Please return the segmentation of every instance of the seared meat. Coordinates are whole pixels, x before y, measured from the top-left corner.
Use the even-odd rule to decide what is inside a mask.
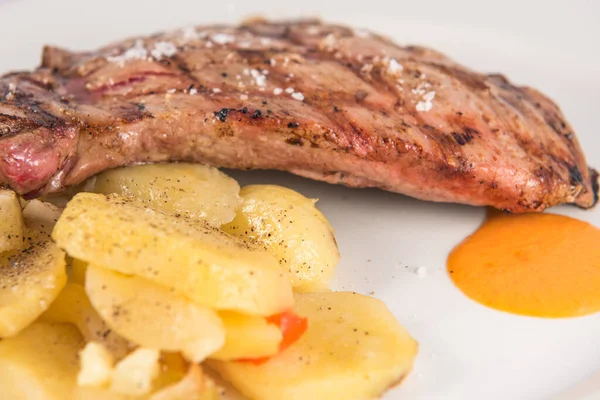
[[[538,211],[565,202],[588,208],[596,202],[597,176],[588,166],[572,128],[552,101],[534,89],[514,86],[504,76],[478,74],[431,50],[419,47],[400,47],[380,35],[312,21],[276,22],[254,21],[238,26],[197,27],[123,41],[92,52],[73,52],[46,46],[41,66],[34,71],[13,73],[0,78],[0,182],[28,197],[59,191],[106,169],[136,163],[178,161],[193,161],[231,168],[283,170],[314,179],[356,187],[376,187],[427,200],[491,206],[513,212]]]

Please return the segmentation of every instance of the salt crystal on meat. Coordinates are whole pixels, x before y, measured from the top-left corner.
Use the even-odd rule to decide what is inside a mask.
[[[149,53],[156,59],[160,59],[164,57],[171,57],[177,53],[177,47],[171,42],[160,41],[154,44],[154,48]]]
[[[322,50],[329,51],[331,51],[335,49],[337,45],[337,40],[334,34],[330,33],[324,39],[320,41],[319,46]]]
[[[255,81],[257,86],[266,86],[266,78],[264,75],[260,75],[256,77],[255,76]]]
[[[227,43],[232,43],[235,41],[235,37],[233,35],[222,33],[218,33],[211,35],[211,40],[216,43],[222,45],[229,44]]]
[[[292,98],[299,101],[303,101],[304,99],[304,95],[302,93],[298,92],[295,92],[291,94],[291,96]]]
[[[430,91],[423,95],[422,98],[423,100],[418,102],[416,108],[416,110],[422,112],[426,112],[431,110],[433,105],[432,102],[434,100],[436,93],[435,91]]]
[[[121,54],[117,56],[112,56],[106,57],[107,61],[111,62],[116,63],[122,66],[127,62],[133,60],[143,60],[148,58],[148,52],[144,45],[144,42],[141,40],[136,40],[135,44],[130,48]]]
[[[388,63],[387,69],[389,74],[395,75],[402,71],[403,70],[403,66],[394,59],[393,58],[389,60]]]
[[[195,28],[196,27],[189,26],[182,29],[182,33],[181,35],[184,41],[191,41],[195,40],[199,38],[199,36]]]

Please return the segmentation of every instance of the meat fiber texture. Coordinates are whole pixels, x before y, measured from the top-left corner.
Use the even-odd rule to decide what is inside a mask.
[[[16,72],[0,77],[0,183],[29,198],[66,189],[106,169],[133,164],[184,161],[203,163],[226,168],[282,170],[317,180],[354,187],[376,187],[425,200],[490,206],[512,212],[540,211],[561,203],[572,203],[587,209],[597,201],[597,173],[589,168],[572,127],[554,102],[532,88],[515,86],[500,74],[486,75],[471,71],[433,50],[412,46],[401,47],[377,34],[313,20],[275,21],[254,20],[235,26],[202,26],[128,39],[91,52],[73,52],[54,47],[44,48],[41,66],[34,71]]]

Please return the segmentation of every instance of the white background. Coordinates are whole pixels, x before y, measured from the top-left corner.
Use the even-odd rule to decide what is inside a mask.
[[[342,256],[335,287],[373,293],[384,301],[420,343],[420,352],[414,371],[401,387],[388,395],[385,399],[547,399],[600,369],[600,315],[564,320],[543,320],[513,316],[485,308],[467,299],[453,287],[444,270],[445,258],[454,245],[476,228],[483,216],[483,209],[461,206],[426,203],[374,190],[353,190],[316,183],[278,173],[235,173],[243,182],[274,182],[286,184],[322,200],[318,203],[336,230]],[[125,36],[194,24],[237,21],[241,18],[258,14],[270,17],[320,16],[325,19],[377,30],[393,37],[399,42],[432,46],[471,67],[486,72],[502,72],[518,83],[534,86],[556,99],[576,129],[590,164],[600,167],[600,53],[599,38],[600,2],[594,1],[441,1],[391,1],[371,0],[360,2],[305,0],[290,2],[262,0],[244,1],[142,1],[110,0],[89,2],[72,0],[0,0],[0,71],[34,67],[38,62],[42,44],[54,44],[73,49],[88,49]],[[600,209],[586,212],[569,207],[560,207],[551,211],[572,215],[600,226]],[[428,275],[420,278],[412,272],[419,266],[427,268]]]

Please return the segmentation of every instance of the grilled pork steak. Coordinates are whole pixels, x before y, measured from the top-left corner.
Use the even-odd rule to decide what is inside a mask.
[[[314,179],[356,187],[376,187],[427,200],[492,206],[514,212],[537,211],[565,202],[588,208],[595,204],[597,188],[596,173],[589,169],[572,128],[552,101],[534,89],[514,86],[504,76],[478,74],[431,50],[418,47],[400,47],[379,35],[314,21],[274,22],[254,21],[238,26],[199,27],[126,40],[92,52],[73,52],[46,46],[41,66],[34,71],[12,73],[0,78],[0,182],[29,198],[72,186],[103,170],[136,163],[179,161],[193,161],[231,168],[283,170]]]

